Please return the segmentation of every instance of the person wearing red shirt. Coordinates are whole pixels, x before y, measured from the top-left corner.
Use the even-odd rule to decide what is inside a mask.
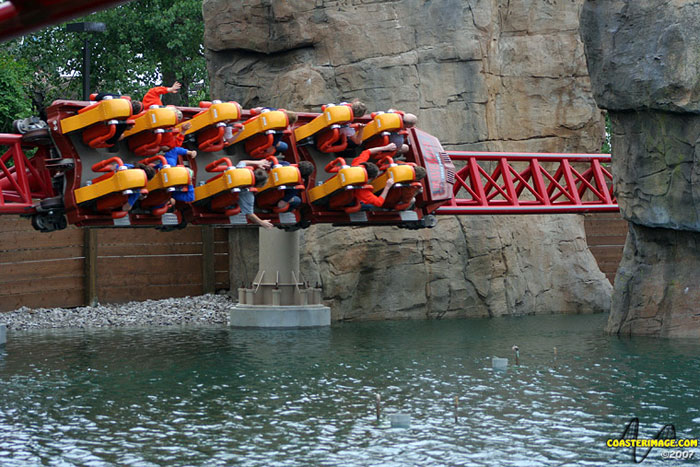
[[[152,88],[147,92],[143,99],[143,108],[148,109],[153,105],[161,107],[164,105],[161,100],[160,96],[165,94],[172,93],[174,94],[178,92],[181,87],[180,83],[176,81],[171,87],[160,86]]]
[[[371,210],[375,207],[379,208],[383,206],[387,194],[394,183],[394,179],[390,176],[387,180],[385,187],[379,196],[374,195],[372,188],[362,188],[355,191],[356,199],[360,201],[363,210]],[[372,180],[378,176],[379,170],[375,163],[365,162],[364,165],[367,171],[368,176],[368,180]]]
[[[392,152],[396,150],[396,145],[392,143],[388,144],[388,145],[371,148],[363,151],[356,157],[352,160],[351,166],[358,166],[367,162],[368,162],[371,157],[382,152]]]
[[[161,150],[166,151],[179,146],[183,145],[185,137],[185,133],[191,126],[191,122],[187,121],[182,124],[182,127],[174,127],[166,131],[163,135],[161,141]],[[181,122],[183,118],[183,114],[179,109],[175,109],[177,122]]]
[[[390,152],[396,150],[396,145],[392,143],[387,145],[371,148],[363,151],[356,157],[352,161],[351,166],[358,166],[363,165],[367,171],[368,177],[370,181],[378,175],[379,170],[376,164],[368,162],[371,157],[382,152]],[[394,183],[393,178],[389,178],[385,187],[380,196],[373,195],[372,189],[368,188],[358,189],[355,193],[356,198],[360,201],[363,210],[373,209],[373,207],[382,207],[387,193]]]

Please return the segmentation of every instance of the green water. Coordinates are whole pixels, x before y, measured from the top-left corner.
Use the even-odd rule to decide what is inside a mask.
[[[225,327],[43,331],[9,333],[7,347],[0,352],[0,465],[245,465],[249,466],[362,465],[575,465],[632,464],[631,450],[606,448],[605,439],[619,436],[632,415],[640,418],[640,437],[651,437],[666,423],[673,423],[680,438],[700,437],[700,342],[615,338],[601,334],[606,315],[585,316],[545,316],[483,320],[351,323],[320,330],[233,330]],[[661,461],[662,449],[656,448],[642,465],[691,465],[697,461]],[[387,416],[399,412],[412,415],[411,429],[391,428]],[[511,357],[511,365],[505,373],[491,370],[491,356]],[[375,394],[382,395],[382,421],[375,421]],[[513,367],[511,345],[520,346],[521,366]],[[454,420],[454,396],[459,396],[458,422]]]

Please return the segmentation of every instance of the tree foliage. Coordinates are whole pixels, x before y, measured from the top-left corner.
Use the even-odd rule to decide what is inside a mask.
[[[27,67],[22,61],[17,61],[5,52],[0,52],[0,132],[12,132],[12,124],[13,120],[24,117],[29,116],[31,112],[31,107],[25,89],[28,79],[28,74]]]
[[[612,150],[611,146],[611,142],[612,130],[610,116],[606,111],[605,116],[605,137],[601,149],[601,153],[606,154],[611,154]]]
[[[120,93],[141,99],[148,88],[162,84],[170,86],[177,79],[183,86],[180,95],[168,96],[173,104],[196,105],[197,101],[207,97],[208,81],[202,43],[203,25],[200,0],[139,0],[70,21],[75,22],[103,22],[106,26],[105,33],[66,33],[65,24],[53,26],[13,41],[7,46],[8,53],[20,61],[26,62],[31,70],[27,89],[34,111],[42,112],[55,98],[82,98],[82,61],[84,40],[89,40],[91,52],[90,92]]]

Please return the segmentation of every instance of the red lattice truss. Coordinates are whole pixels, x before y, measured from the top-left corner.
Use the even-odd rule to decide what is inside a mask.
[[[7,148],[0,158],[0,214],[28,214],[33,212],[33,200],[46,198],[54,195],[51,180],[51,176],[45,165],[47,148],[38,147],[36,153],[30,156],[25,153],[22,146],[22,135],[6,134],[0,134],[0,147]]]
[[[458,168],[463,161],[465,165],[454,174],[453,199],[438,208],[437,214],[453,215],[476,214],[521,214],[546,213],[603,212],[620,210],[613,193],[612,175],[606,166],[611,162],[611,156],[598,154],[560,154],[461,152],[456,151],[447,153]]]

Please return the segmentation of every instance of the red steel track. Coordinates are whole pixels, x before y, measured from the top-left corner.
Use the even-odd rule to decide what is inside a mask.
[[[619,210],[613,191],[612,175],[606,166],[611,162],[611,156],[604,154],[572,154],[508,153],[443,151],[437,139],[418,130],[413,141],[421,162],[429,170],[422,204],[427,208],[424,214],[450,215],[509,214],[540,214],[598,212],[613,212]],[[0,134],[0,146],[8,148],[0,158],[0,214],[34,214],[39,200],[56,196],[51,177],[56,171],[56,153],[51,150],[51,143],[45,140],[33,143],[16,134]],[[28,149],[37,151],[30,156],[25,153]],[[312,222],[331,222],[320,218]]]
[[[34,212],[35,199],[43,199],[54,196],[50,173],[45,166],[48,154],[48,147],[38,146],[35,154],[30,157],[23,150],[22,136],[13,134],[0,134],[0,146],[9,148],[0,157],[0,214],[30,214]]]
[[[411,136],[413,150],[408,161],[417,163],[426,168],[428,176],[423,183],[425,190],[415,203],[422,215],[434,214],[447,215],[566,213],[619,211],[619,207],[613,194],[612,175],[606,166],[610,163],[611,155],[466,152],[457,151],[445,152],[437,139],[419,130],[413,130]],[[70,171],[56,149],[49,140],[33,142],[19,135],[0,133],[0,146],[9,148],[0,157],[0,214],[34,214],[41,210],[39,201],[61,196],[52,186],[52,177],[63,175],[64,171]],[[17,35],[82,14],[116,5],[126,0],[14,0],[0,3],[0,41]],[[311,222],[338,222],[337,213],[327,219],[316,212]],[[376,212],[372,216],[380,217],[388,213]]]
[[[606,154],[562,154],[473,152],[452,151],[447,154],[457,166],[464,165],[454,174],[453,199],[440,206],[435,213],[444,215],[491,214],[516,214],[602,212],[618,211],[619,207],[613,194],[612,175],[606,166],[611,162],[611,156]]]

